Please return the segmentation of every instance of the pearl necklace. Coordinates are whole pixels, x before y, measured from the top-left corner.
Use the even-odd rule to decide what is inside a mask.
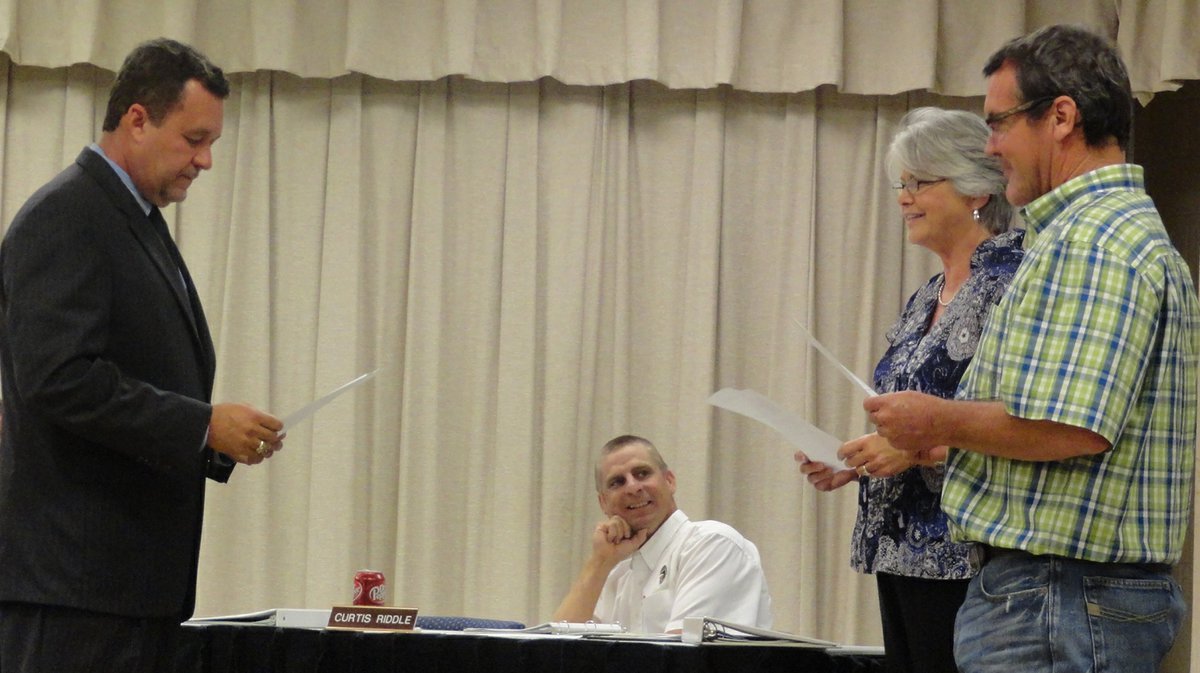
[[[945,279],[944,275],[943,275],[936,298],[939,305],[943,307],[948,307],[950,303],[954,297],[952,296],[950,301],[943,301],[942,295],[944,287]]]

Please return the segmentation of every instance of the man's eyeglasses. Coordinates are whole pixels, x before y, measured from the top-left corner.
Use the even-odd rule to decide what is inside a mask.
[[[926,187],[946,181],[948,178],[941,178],[930,180],[920,180],[914,177],[911,177],[906,180],[897,180],[892,183],[892,188],[897,191],[903,190],[907,191],[910,195],[914,196]]]
[[[1041,104],[1054,100],[1058,96],[1045,96],[1036,99],[1030,100],[1003,111],[989,115],[985,119],[985,123],[993,133],[997,131],[999,122],[1019,114],[1027,113],[1028,111]]]

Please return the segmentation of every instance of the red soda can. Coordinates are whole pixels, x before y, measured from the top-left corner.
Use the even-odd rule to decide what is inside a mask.
[[[382,572],[371,570],[360,570],[355,573],[352,604],[357,605],[383,606],[385,603],[386,581]]]

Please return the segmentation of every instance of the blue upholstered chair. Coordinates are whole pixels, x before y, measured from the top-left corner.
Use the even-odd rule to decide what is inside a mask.
[[[454,616],[431,616],[417,615],[415,627],[426,630],[461,631],[470,628],[510,629],[517,630],[525,628],[525,624],[515,621],[488,619]]]

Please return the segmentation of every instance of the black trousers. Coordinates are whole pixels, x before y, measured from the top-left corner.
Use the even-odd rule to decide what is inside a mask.
[[[0,673],[159,673],[171,670],[177,634],[180,627],[178,619],[133,618],[60,607],[8,602],[0,604]]]
[[[955,617],[964,600],[969,580],[937,580],[876,573],[885,648],[885,665],[888,673],[957,673],[953,651],[953,638]]]

